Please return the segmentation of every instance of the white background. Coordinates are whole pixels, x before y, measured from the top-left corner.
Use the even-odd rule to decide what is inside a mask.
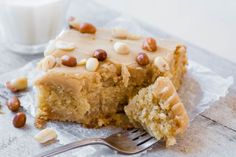
[[[203,48],[208,50],[213,53],[217,55],[225,58],[235,63],[236,63],[236,0],[94,0],[97,2],[101,3],[106,6],[115,10],[117,10],[134,17],[146,23],[151,25],[156,26],[165,31],[190,42]]]

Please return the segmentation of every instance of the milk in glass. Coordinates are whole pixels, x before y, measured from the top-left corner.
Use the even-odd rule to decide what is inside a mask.
[[[0,11],[1,9],[0,20],[0,25],[2,25],[3,42],[7,45],[6,46],[16,52],[27,53],[35,53],[42,52],[45,46],[49,40],[55,38],[58,33],[64,29],[65,25],[65,21],[66,13],[69,1],[70,0],[5,0],[1,2]]]

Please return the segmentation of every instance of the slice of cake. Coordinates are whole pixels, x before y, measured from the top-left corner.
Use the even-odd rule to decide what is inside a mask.
[[[134,125],[136,127],[141,127],[145,129],[149,134],[153,136],[158,140],[162,139],[166,140],[166,145],[168,146],[172,145],[176,143],[175,136],[179,134],[184,132],[188,124],[189,119],[184,106],[181,102],[179,97],[171,81],[167,78],[163,77],[158,77],[154,84],[140,90],[137,95],[132,98],[127,106],[125,106],[125,112],[129,119]]]
[[[148,86],[153,83],[158,77],[163,76],[169,77],[173,83],[177,90],[180,86],[182,77],[186,70],[185,66],[187,62],[185,47],[180,43],[172,41],[134,35],[129,33],[123,29],[118,28],[110,29],[99,29],[88,23],[79,24],[71,21],[71,28],[65,31],[53,41],[49,45],[45,51],[45,56],[39,64],[39,68],[44,71],[44,74],[38,78],[35,83],[37,90],[37,108],[36,126],[41,128],[47,120],[55,120],[76,122],[81,123],[88,127],[99,127],[111,124],[122,126],[127,124],[128,120],[124,113],[124,106],[128,104],[128,100],[138,93],[140,89]]]

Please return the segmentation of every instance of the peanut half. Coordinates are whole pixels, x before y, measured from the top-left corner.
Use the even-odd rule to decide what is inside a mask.
[[[13,92],[16,92],[24,90],[28,87],[28,81],[26,77],[19,77],[19,78],[11,80],[11,81],[6,82],[6,84],[5,84],[7,88]]]
[[[47,128],[43,130],[42,130],[37,134],[34,136],[34,139],[40,143],[45,143],[52,140],[57,138],[57,134],[55,130],[51,128]]]

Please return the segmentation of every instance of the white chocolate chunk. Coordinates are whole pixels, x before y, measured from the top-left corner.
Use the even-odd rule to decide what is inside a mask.
[[[49,43],[44,52],[44,56],[47,56],[51,54],[56,48],[55,43],[56,43],[55,40],[51,40],[50,42],[49,40]]]
[[[92,72],[96,71],[99,65],[99,60],[98,62],[97,58],[89,58],[86,62],[86,68],[87,70]]]
[[[28,81],[26,77],[19,77],[19,78],[11,80],[10,83],[11,87],[17,90],[22,90],[26,89],[28,85]]]
[[[87,59],[83,59],[81,60],[76,64],[80,66],[82,65],[85,65],[87,61]]]
[[[59,49],[67,51],[71,51],[75,49],[75,44],[73,43],[62,41],[57,41],[56,44],[56,48]]]
[[[114,49],[116,53],[121,54],[127,54],[131,51],[130,50],[127,44],[125,43],[120,42],[116,42],[114,45]]]
[[[162,57],[156,57],[154,61],[154,65],[161,71],[159,72],[165,72],[170,70],[168,69],[170,69],[167,61]]]
[[[42,70],[47,71],[48,69],[52,69],[56,64],[57,61],[55,57],[51,55],[47,56],[41,61],[41,66]]]
[[[112,35],[113,37],[123,39],[127,38],[128,33],[127,30],[126,30],[122,28],[113,28],[112,31]]]
[[[51,128],[47,128],[45,129],[40,131],[39,133],[34,136],[34,139],[40,143],[45,143],[49,141],[57,138],[57,134],[55,130]]]

